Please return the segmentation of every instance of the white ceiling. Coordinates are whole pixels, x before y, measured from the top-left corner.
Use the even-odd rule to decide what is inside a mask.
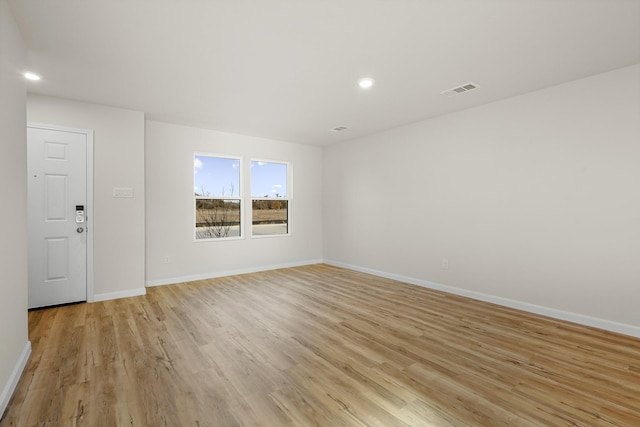
[[[28,67],[44,76],[42,81],[28,84],[30,92],[143,111],[146,118],[300,143],[325,145],[374,133],[396,126],[498,100],[640,62],[640,0],[110,0],[8,0],[28,47]],[[472,81],[481,88],[451,98],[439,92]],[[365,92],[356,85],[358,77],[374,77],[376,85]],[[330,132],[335,126],[348,126],[345,132]]]

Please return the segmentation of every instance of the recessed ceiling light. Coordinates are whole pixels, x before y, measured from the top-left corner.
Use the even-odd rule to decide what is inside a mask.
[[[372,87],[374,83],[374,79],[370,78],[363,78],[358,81],[358,85],[362,88],[365,89]]]
[[[41,80],[41,77],[38,75],[34,73],[30,72],[26,72],[22,75],[27,79],[32,81],[36,81]]]

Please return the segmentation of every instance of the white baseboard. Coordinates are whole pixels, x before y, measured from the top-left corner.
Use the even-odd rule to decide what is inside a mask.
[[[146,288],[140,288],[138,289],[133,289],[124,291],[114,292],[109,293],[95,294],[93,302],[96,302],[116,299],[125,298],[144,295],[146,294]]]
[[[31,353],[31,342],[27,341],[23,350],[9,378],[9,380],[2,390],[0,397],[0,419],[1,419],[16,388],[19,380],[25,368]]]
[[[194,275],[190,275],[159,279],[146,281],[146,286],[149,287],[173,284],[178,283],[209,279],[258,272],[286,268],[298,267],[307,265],[323,263],[324,261],[320,259],[316,260],[310,260],[272,265],[239,269],[203,273]]]
[[[640,327],[616,322],[575,313],[560,310],[496,296],[444,285],[437,283],[428,281],[358,266],[330,260],[323,260],[326,264],[349,269],[411,284],[491,303],[524,311],[570,322],[640,338]]]

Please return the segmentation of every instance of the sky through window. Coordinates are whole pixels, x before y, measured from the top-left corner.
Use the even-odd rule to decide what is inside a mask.
[[[239,196],[240,186],[240,160],[235,158],[231,158],[200,155],[194,155],[194,191],[197,195],[217,197],[228,196]]]
[[[256,161],[251,161],[251,198],[276,197],[287,197],[287,164],[283,163]]]

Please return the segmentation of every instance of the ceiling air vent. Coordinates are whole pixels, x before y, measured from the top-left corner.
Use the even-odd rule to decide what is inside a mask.
[[[475,89],[479,87],[480,86],[475,83],[470,82],[441,92],[442,95],[449,96],[454,96],[458,94],[470,91]]]
[[[340,132],[349,129],[348,127],[344,126],[339,126],[332,129],[330,130],[334,132]]]

